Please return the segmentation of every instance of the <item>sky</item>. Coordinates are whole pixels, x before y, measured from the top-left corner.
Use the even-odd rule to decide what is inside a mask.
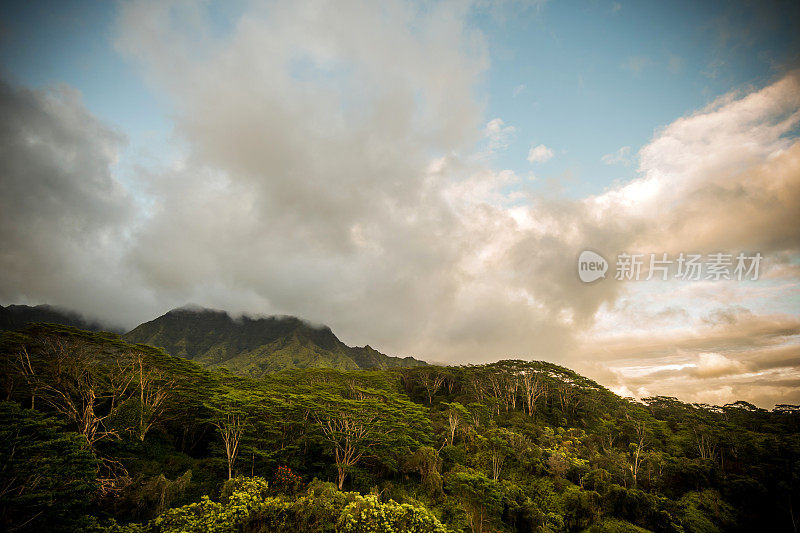
[[[192,304],[256,315],[289,314],[329,325],[344,342],[438,363],[465,364],[512,358],[548,360],[569,366],[625,396],[665,395],[716,405],[743,399],[764,407],[800,401],[800,38],[794,30],[800,9],[795,2],[501,1],[449,2],[5,2],[0,15],[0,303],[56,304],[126,329],[180,306]],[[606,261],[605,277],[582,282],[577,258],[588,249]],[[698,255],[703,269],[698,280],[677,275],[680,256]],[[625,275],[623,253],[643,262],[640,278]],[[752,268],[758,253],[758,275],[736,276],[738,254]],[[649,268],[656,257],[669,262],[666,281]],[[714,253],[728,275],[713,275]]]

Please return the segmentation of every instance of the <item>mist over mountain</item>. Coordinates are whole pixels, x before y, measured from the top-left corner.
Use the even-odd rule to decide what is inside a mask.
[[[56,306],[42,304],[37,306],[17,305],[0,306],[0,331],[21,329],[32,323],[50,323],[70,326],[89,331],[99,331],[104,330],[119,333],[124,332],[120,328],[101,323],[97,321],[88,319],[76,312]]]
[[[297,317],[287,316],[254,317],[246,316],[233,318],[227,312],[196,307],[185,307],[173,310],[154,320],[141,324],[123,336],[126,341],[160,347],[172,355],[187,358],[209,368],[224,367],[238,374],[253,377],[288,368],[305,368],[318,367],[348,370],[422,366],[427,364],[411,357],[404,358],[387,356],[368,346],[360,347],[348,347],[326,326],[315,326]]]

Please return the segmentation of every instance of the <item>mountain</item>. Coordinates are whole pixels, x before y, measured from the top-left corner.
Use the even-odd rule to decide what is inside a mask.
[[[278,316],[256,318],[245,316],[234,319],[224,311],[190,308],[181,308],[173,310],[158,318],[140,325],[122,337],[127,341],[161,347],[170,354],[193,360],[209,368],[223,367],[241,375],[255,377],[286,368],[300,368],[321,367],[348,370],[422,366],[427,364],[410,357],[402,358],[387,356],[368,346],[350,347],[341,342],[327,326],[316,327],[296,317]]]
[[[70,326],[89,331],[99,331],[104,330],[117,332],[114,328],[109,328],[94,321],[90,321],[73,311],[49,305],[30,306],[26,305],[9,305],[5,307],[0,306],[0,331],[21,329],[32,323],[50,323]]]

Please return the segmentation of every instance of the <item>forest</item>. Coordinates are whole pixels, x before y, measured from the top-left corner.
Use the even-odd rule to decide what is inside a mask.
[[[0,529],[7,531],[195,532],[657,532],[798,531],[800,489],[800,407],[785,404],[768,411],[742,401],[722,406],[684,403],[672,397],[622,398],[597,383],[566,368],[542,361],[506,360],[484,365],[399,367],[380,370],[287,369],[255,378],[236,375],[223,368],[210,369],[144,344],[131,344],[115,334],[85,331],[62,325],[36,324],[2,334],[2,400],[0,410]]]

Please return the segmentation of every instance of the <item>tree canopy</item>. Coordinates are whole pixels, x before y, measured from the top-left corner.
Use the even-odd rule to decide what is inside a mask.
[[[0,408],[0,516],[4,530],[167,531],[462,531],[477,532],[634,531],[697,532],[793,530],[798,514],[800,467],[800,408],[784,404],[769,412],[742,401],[722,406],[688,404],[667,396],[627,400],[569,369],[546,362],[510,360],[486,365],[451,367],[429,366],[377,370],[289,369],[255,378],[237,376],[224,369],[211,370],[144,344],[130,344],[114,334],[85,332],[70,327],[39,324],[4,334],[0,343],[3,401]]]

